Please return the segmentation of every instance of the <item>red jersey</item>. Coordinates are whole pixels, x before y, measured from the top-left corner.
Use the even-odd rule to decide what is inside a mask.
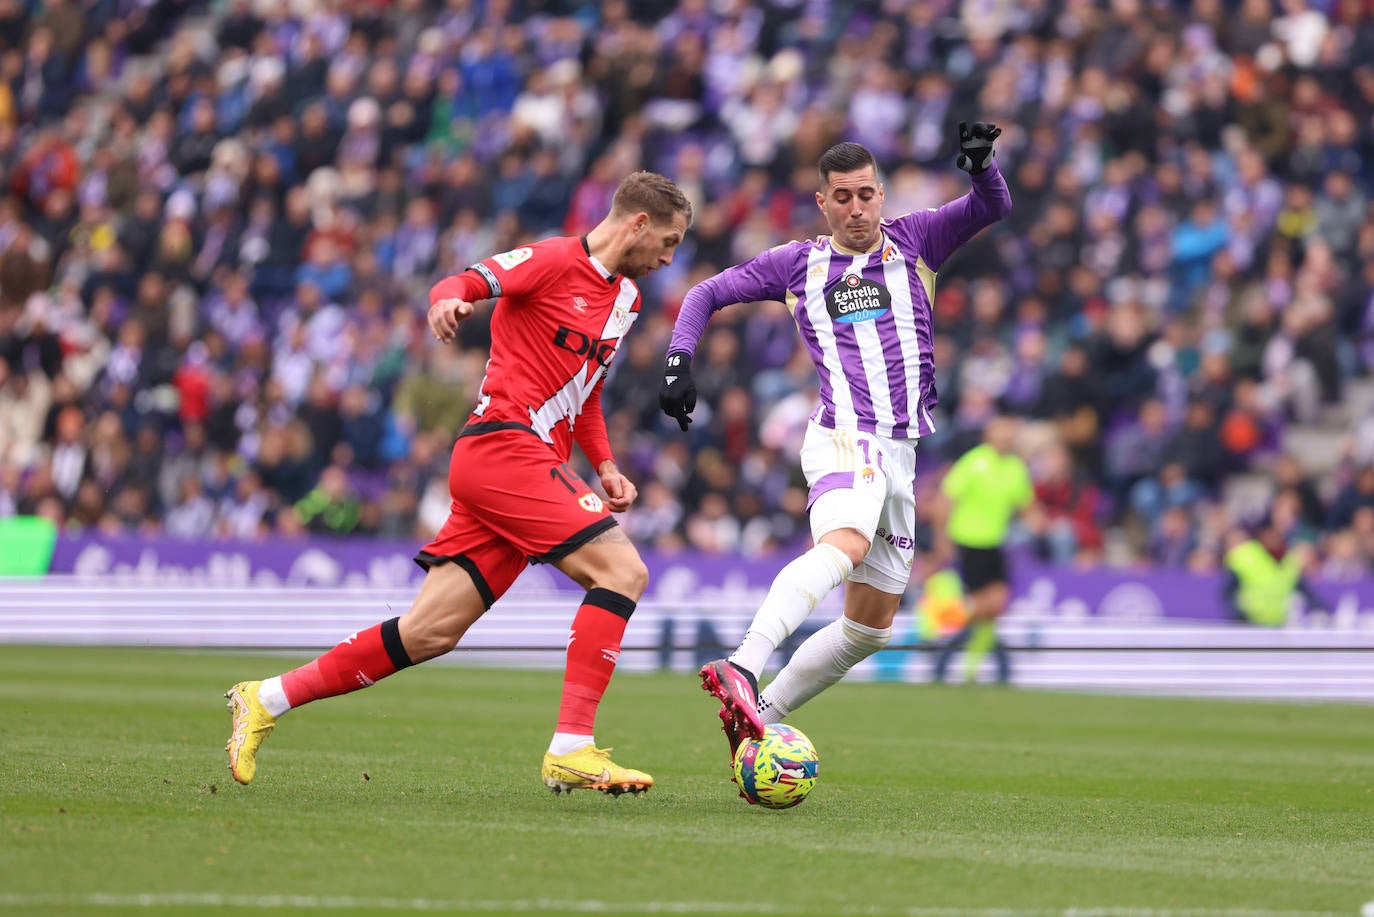
[[[639,315],[642,297],[631,279],[611,274],[590,256],[582,237],[557,237],[493,256],[437,283],[430,291],[431,303],[454,297],[470,301],[499,297],[491,318],[492,344],[472,421],[516,423],[530,428],[566,461],[575,439],[595,469],[611,456],[600,400],[605,375],[626,334]]]

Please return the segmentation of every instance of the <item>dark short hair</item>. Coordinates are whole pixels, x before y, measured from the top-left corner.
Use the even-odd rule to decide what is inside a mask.
[[[829,148],[820,158],[818,162],[821,184],[827,185],[831,172],[853,172],[867,165],[872,166],[877,173],[877,163],[872,153],[863,145],[852,142],[841,142]]]
[[[657,173],[646,171],[638,171],[629,175],[621,182],[614,195],[612,205],[612,214],[622,217],[641,212],[646,213],[655,225],[666,225],[671,223],[674,215],[680,213],[686,218],[687,226],[691,225],[693,217],[693,207],[680,188],[670,179]]]

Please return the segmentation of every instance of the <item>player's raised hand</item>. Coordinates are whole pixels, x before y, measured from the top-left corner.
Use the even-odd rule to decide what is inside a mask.
[[[637,488],[627,477],[620,472],[613,462],[608,461],[602,463],[599,473],[602,486],[608,498],[607,504],[613,512],[623,512],[629,508],[637,497]]]
[[[430,328],[437,340],[443,343],[451,342],[454,338],[459,324],[474,312],[474,304],[458,298],[449,298],[436,301],[430,307],[427,317]]]
[[[993,143],[1001,133],[1001,129],[991,122],[976,121],[971,123],[960,122],[959,129],[960,153],[956,161],[957,167],[971,174],[978,174],[986,170],[991,164],[995,155]]]
[[[677,420],[682,431],[687,431],[692,420],[690,414],[696,406],[697,394],[691,374],[691,357],[685,353],[673,353],[668,355],[665,366],[664,379],[659,395],[660,407],[669,416]]]

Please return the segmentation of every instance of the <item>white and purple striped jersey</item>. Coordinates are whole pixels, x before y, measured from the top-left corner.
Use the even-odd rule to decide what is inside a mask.
[[[933,349],[932,303],[936,271],[954,250],[1011,210],[1011,198],[1005,181],[995,164],[974,177],[971,192],[939,208],[910,213],[882,222],[880,243],[868,252],[845,251],[828,236],[780,245],[696,285],[686,294],[667,352],[693,354],[711,314],[731,304],[775,299],[790,307],[819,376],[820,405],[812,418],[824,428],[856,429],[895,439],[914,439],[935,431],[931,409],[937,402]]]

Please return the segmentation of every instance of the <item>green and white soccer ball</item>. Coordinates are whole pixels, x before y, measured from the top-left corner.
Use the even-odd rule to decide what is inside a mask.
[[[763,739],[745,739],[737,748],[733,763],[734,778],[744,797],[752,803],[773,809],[789,808],[800,804],[810,793],[818,780],[818,758],[814,745],[800,730],[784,724],[766,725]]]

